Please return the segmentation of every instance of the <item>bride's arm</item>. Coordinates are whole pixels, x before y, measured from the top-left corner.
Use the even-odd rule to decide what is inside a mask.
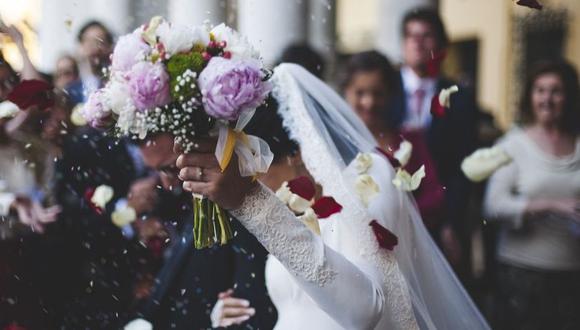
[[[249,178],[240,177],[235,157],[231,165],[222,173],[212,152],[215,147],[210,143],[206,145],[200,142],[196,153],[182,154],[177,161],[177,165],[180,169],[179,177],[184,181],[183,186],[185,190],[204,195],[232,213],[264,246],[274,256],[291,272],[303,290],[331,317],[347,329],[372,329],[382,316],[386,298],[381,287],[364,272],[349,261],[342,255],[326,246],[320,237],[314,234],[267,188]]]
[[[278,259],[293,276],[302,289],[330,316],[347,329],[373,329],[383,313],[385,298],[381,287],[362,271],[344,257],[324,244],[320,236],[316,235],[301,222],[297,220],[295,215],[267,188],[259,183],[245,198],[241,206],[231,212],[264,246],[270,253]]]

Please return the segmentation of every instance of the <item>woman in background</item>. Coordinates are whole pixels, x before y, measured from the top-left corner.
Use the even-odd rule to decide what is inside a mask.
[[[525,88],[521,104],[521,126],[513,128],[498,144],[513,159],[510,164],[498,170],[490,180],[485,201],[485,209],[490,219],[500,221],[503,225],[498,247],[499,271],[498,275],[501,329],[576,329],[580,323],[580,315],[576,312],[580,302],[580,140],[578,132],[580,114],[578,96],[580,91],[577,73],[572,66],[566,63],[542,63],[532,72]]]
[[[375,51],[368,51],[355,54],[348,60],[341,85],[341,90],[347,102],[360,118],[371,132],[380,147],[390,153],[396,151],[403,140],[409,141],[413,146],[413,152],[406,168],[411,174],[425,164],[426,176],[418,190],[413,193],[425,224],[431,231],[435,229],[443,216],[444,194],[443,188],[439,182],[434,164],[428,152],[423,133],[419,130],[402,134],[387,121],[387,110],[391,97],[395,94],[398,87],[397,80],[397,74],[386,57]]]

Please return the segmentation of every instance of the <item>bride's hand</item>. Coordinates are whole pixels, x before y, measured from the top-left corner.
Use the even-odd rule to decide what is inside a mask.
[[[256,187],[257,183],[250,177],[242,177],[239,171],[237,158],[234,154],[227,169],[222,172],[214,154],[216,142],[215,138],[196,141],[193,151],[186,154],[182,153],[177,160],[176,165],[180,170],[179,177],[183,182],[183,189],[193,193],[205,196],[226,210],[235,209],[241,205],[246,195],[248,194]]]
[[[255,309],[250,306],[250,302],[247,300],[232,297],[233,291],[234,290],[230,289],[228,291],[220,293],[218,296],[218,300],[212,311],[210,316],[211,318],[213,328],[222,327],[227,327],[240,324],[246,321],[255,314]]]

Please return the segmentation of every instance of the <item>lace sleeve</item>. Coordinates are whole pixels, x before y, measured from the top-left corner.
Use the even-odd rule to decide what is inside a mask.
[[[330,316],[348,329],[373,329],[381,317],[385,306],[385,298],[381,287],[362,271],[344,257],[324,244],[321,238],[309,230],[306,226],[296,219],[295,215],[266,187],[260,185],[257,189],[247,197],[241,207],[231,212],[261,243],[267,250],[281,262],[294,277],[300,287]],[[345,309],[345,302],[355,302]]]

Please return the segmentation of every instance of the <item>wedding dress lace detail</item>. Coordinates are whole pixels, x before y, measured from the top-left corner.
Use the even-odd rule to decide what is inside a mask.
[[[274,84],[273,92],[279,104],[279,112],[291,138],[297,141],[300,146],[302,159],[310,173],[324,189],[324,194],[332,196],[344,207],[340,215],[341,223],[336,225],[344,227],[343,232],[348,232],[352,238],[348,243],[352,245],[349,249],[354,249],[361,257],[378,270],[385,296],[386,304],[385,312],[390,320],[389,325],[397,329],[419,329],[414,315],[411,300],[405,279],[399,269],[393,253],[380,248],[369,225],[371,218],[363,204],[355,197],[352,186],[345,182],[340,174],[345,170],[346,164],[341,163],[339,153],[334,144],[325,143],[325,139],[330,140],[329,136],[322,137],[320,131],[314,124],[313,115],[309,114],[305,103],[308,99],[306,88],[299,88],[295,79],[281,67],[273,76]],[[324,109],[332,109],[332,104],[321,105]]]
[[[241,207],[231,212],[260,242],[263,246],[283,264],[292,275],[323,286],[335,278],[336,272],[327,265],[324,253],[324,246],[321,239],[309,230],[296,217],[270,190],[260,184],[252,193],[246,197]]]

